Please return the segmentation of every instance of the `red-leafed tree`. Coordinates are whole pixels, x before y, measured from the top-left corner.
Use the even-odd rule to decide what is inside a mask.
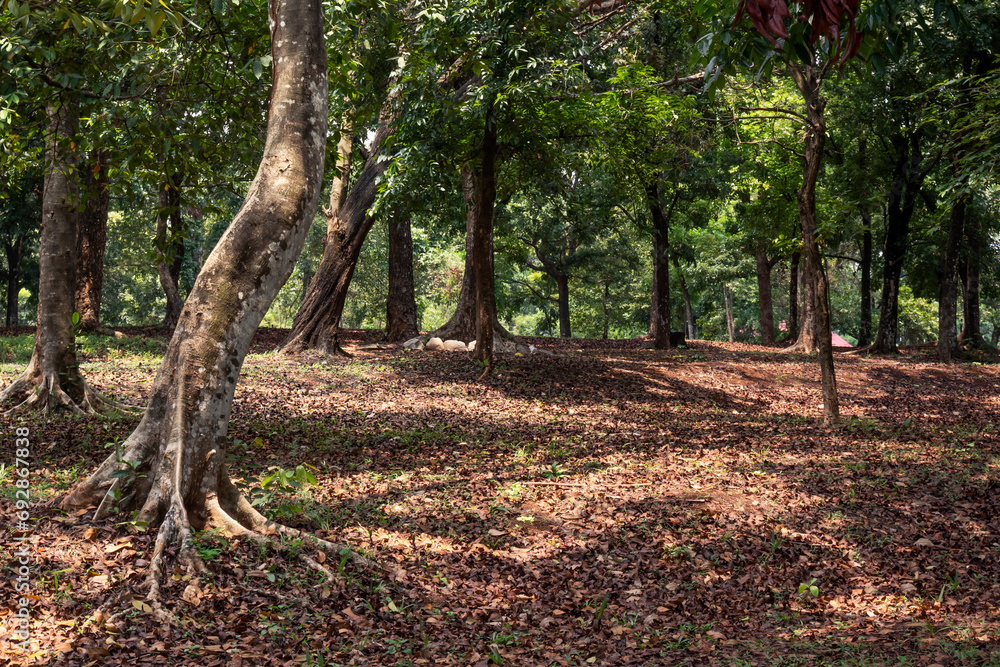
[[[809,352],[818,351],[822,377],[824,424],[834,424],[840,416],[833,359],[827,279],[820,250],[821,239],[816,212],[816,186],[821,167],[826,136],[825,100],[820,91],[826,76],[859,53],[863,36],[858,30],[858,0],[806,0],[801,5],[801,14],[794,16],[785,0],[741,0],[732,24],[713,33],[703,43],[702,53],[713,55],[711,67],[715,67],[708,86],[718,86],[726,72],[735,70],[746,63],[753,63],[755,72],[771,72],[776,63],[780,63],[795,83],[805,107],[805,112],[793,114],[804,126],[803,179],[797,195],[798,212],[802,232],[806,309],[812,313],[812,326],[802,326],[796,347]],[[738,29],[744,17],[748,17],[761,39],[740,34]]]

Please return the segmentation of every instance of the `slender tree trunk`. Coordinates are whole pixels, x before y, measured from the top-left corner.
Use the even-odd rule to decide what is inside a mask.
[[[686,334],[687,340],[697,339],[696,323],[694,315],[689,291],[681,268],[675,254],[671,259],[674,266],[681,290],[684,303]]]
[[[112,454],[89,479],[79,484],[61,503],[66,509],[98,505],[95,521],[114,511],[138,510],[136,518],[159,528],[150,565],[150,597],[158,611],[159,586],[167,567],[167,546],[179,542],[179,558],[193,576],[202,568],[193,544],[193,531],[211,521],[230,533],[246,535],[262,543],[271,539],[262,533],[302,534],[267,522],[235,489],[227,474],[224,449],[233,396],[250,340],[273,300],[293,270],[320,197],[325,153],[328,91],[321,4],[312,0],[274,0],[270,5],[273,82],[263,159],[242,208],[208,257],[188,297],[152,389],[144,417],[118,453]],[[335,546],[315,540],[322,549]],[[189,585],[198,586],[197,575]]]
[[[964,234],[965,218],[967,203],[967,195],[961,195],[953,206],[950,217],[949,232],[942,261],[942,272],[939,296],[939,318],[937,351],[939,359],[947,364],[953,361],[958,350],[957,339],[958,268],[961,245]]]
[[[102,296],[108,213],[110,197],[108,171],[109,155],[108,151],[96,150],[93,154],[93,164],[89,164],[82,170],[83,202],[84,207],[79,216],[79,228],[77,248],[77,265],[75,299],[75,308],[80,317],[79,324],[81,330],[109,332],[100,322],[101,300]]]
[[[871,344],[872,328],[871,270],[873,253],[871,216],[866,205],[861,205],[860,211],[863,227],[862,232],[860,266],[861,275],[860,296],[861,300],[860,309],[860,320],[858,336],[858,347],[866,347]],[[867,139],[862,138],[859,143],[858,165],[861,176],[861,182],[857,184],[859,195],[863,198],[867,197],[868,187]]]
[[[861,293],[860,318],[858,341],[858,347],[865,347],[871,344],[872,326],[872,310],[871,279],[872,257],[873,253],[870,215],[863,209],[861,214],[864,227],[862,234],[861,260],[860,264],[861,274],[861,282],[860,289]]]
[[[983,237],[981,216],[973,215],[966,223],[966,245],[967,253],[963,283],[964,321],[960,339],[963,344],[979,347],[984,343],[981,327],[980,286],[981,249],[985,241]]]
[[[792,67],[792,75],[806,104],[807,114],[806,132],[804,141],[803,182],[797,197],[800,222],[803,234],[803,252],[805,256],[805,273],[812,292],[811,298],[815,323],[814,331],[817,339],[823,396],[823,422],[828,425],[836,423],[839,418],[839,403],[832,351],[832,341],[827,282],[816,232],[817,225],[815,191],[823,155],[826,129],[824,115],[825,101],[820,95],[821,80],[815,68],[808,66]]]
[[[20,274],[26,240],[26,236],[18,236],[9,244],[4,244],[7,266],[6,318],[6,327],[19,326],[19,310]]]
[[[388,274],[387,329],[386,338],[390,341],[400,341],[410,339],[418,334],[417,310],[415,299],[415,286],[413,268],[413,255],[410,216],[408,212],[398,213],[389,217],[388,226]]]
[[[724,301],[728,338],[728,342],[733,343],[735,342],[735,330],[734,311],[733,294],[731,289],[728,285],[724,285],[723,289],[724,293]]]
[[[324,213],[327,219],[327,232],[324,238],[324,251],[329,242],[341,233],[341,226],[339,218],[340,210],[348,195],[349,189],[353,146],[352,129],[353,125],[349,117],[344,116],[342,132],[337,147],[337,159],[330,190],[330,204],[328,208],[324,208]]]
[[[76,356],[73,323],[79,194],[78,189],[77,158],[73,143],[77,134],[78,112],[77,100],[54,101],[47,109],[47,125],[45,133],[45,167],[39,265],[40,272],[36,335],[32,357],[25,371],[0,394],[0,403],[15,403],[18,409],[39,409],[47,413],[60,407],[76,412],[91,411],[104,406],[101,396],[89,387],[80,372]]]
[[[800,275],[800,260],[801,252],[797,250],[792,253],[790,260],[789,275],[789,314],[787,324],[787,340],[797,340],[799,333],[799,303],[798,296]]]
[[[759,321],[761,328],[761,335],[762,345],[771,346],[775,345],[772,291],[771,286],[771,270],[774,263],[767,257],[766,249],[759,247],[755,249],[756,269],[758,288],[759,308],[760,312]]]
[[[1000,321],[992,321],[992,331],[990,341],[990,345],[995,348],[1000,344]]]
[[[650,317],[650,335],[653,339],[654,349],[667,349],[671,347],[670,342],[671,320],[669,280],[669,227],[670,219],[679,197],[679,192],[675,194],[668,212],[664,212],[661,202],[657,177],[646,186],[646,194],[652,221],[653,253],[653,278]]]
[[[569,292],[568,285],[569,275],[564,272],[559,272],[555,277],[557,285],[557,292],[558,314],[561,338],[572,338],[570,319],[569,298]]]
[[[908,241],[909,228],[919,190],[927,172],[921,168],[920,133],[915,132],[908,137],[897,135],[891,139],[898,155],[888,202],[886,233],[883,255],[884,259],[883,285],[878,330],[870,351],[877,353],[898,353],[898,296],[903,265]]]
[[[607,340],[609,336],[609,322],[610,318],[608,305],[610,300],[610,294],[609,296],[610,288],[609,283],[605,282],[604,286],[602,302],[603,322],[602,333],[602,340]],[[996,334],[996,329],[993,333]]]
[[[183,256],[183,239],[180,188],[183,176],[177,172],[164,182],[159,193],[158,202],[159,211],[156,222],[156,245],[162,254],[158,267],[158,276],[166,298],[166,307],[162,326],[171,330],[176,326],[183,303],[178,286],[180,269]]]
[[[350,284],[365,240],[374,222],[368,213],[378,193],[378,181],[391,164],[390,160],[379,160],[383,143],[392,130],[388,107],[385,107],[370,153],[361,172],[343,202],[335,199],[338,188],[331,190],[331,206],[326,210],[328,221],[324,254],[295,317],[292,330],[282,349],[287,353],[297,353],[309,349],[315,349],[327,354],[344,353],[339,344],[339,327]]]

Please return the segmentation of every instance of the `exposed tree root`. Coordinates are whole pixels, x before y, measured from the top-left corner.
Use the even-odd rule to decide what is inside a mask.
[[[59,409],[65,409],[75,414],[99,414],[115,410],[128,413],[139,413],[136,409],[108,398],[80,377],[79,382],[83,383],[82,401],[75,400],[61,387],[57,376],[46,374],[37,380],[26,373],[16,379],[0,393],[0,405],[13,402],[14,406],[6,410],[3,414],[10,415],[33,411],[39,411],[47,415]]]

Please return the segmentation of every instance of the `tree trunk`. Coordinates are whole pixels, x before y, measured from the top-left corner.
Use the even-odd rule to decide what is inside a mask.
[[[388,118],[389,110],[385,106],[379,127],[374,138],[372,148],[359,176],[342,202],[336,199],[338,188],[331,189],[331,206],[325,211],[328,217],[327,233],[323,256],[296,315],[289,337],[283,346],[283,352],[295,354],[308,349],[315,349],[327,354],[343,354],[339,341],[339,327],[348,291],[363,244],[374,222],[368,213],[377,196],[379,180],[391,164],[390,160],[379,160],[384,142],[393,128]]]
[[[569,298],[568,280],[569,276],[564,272],[559,272],[555,277],[557,285],[557,293],[558,313],[560,332],[560,338],[572,338],[570,319]]]
[[[761,336],[762,344],[766,346],[775,346],[775,340],[772,293],[771,284],[771,272],[774,262],[768,259],[765,248],[757,247],[755,252],[759,305],[759,321],[761,328]]]
[[[674,266],[681,290],[684,303],[686,334],[687,340],[697,339],[696,323],[694,315],[689,291],[683,273],[680,268],[679,263],[676,256],[672,256],[671,260]]]
[[[965,269],[963,278],[963,311],[964,321],[960,339],[964,345],[970,345],[974,347],[981,347],[984,342],[981,329],[980,286],[981,249],[986,242],[983,237],[981,216],[975,213],[967,222],[966,229],[966,243],[967,255],[965,261]]]
[[[898,296],[902,270],[908,241],[909,227],[920,187],[927,172],[921,168],[922,158],[919,133],[915,132],[908,137],[897,135],[892,138],[897,157],[887,208],[887,220],[884,250],[884,268],[880,315],[876,338],[870,349],[874,353],[898,353]]]
[[[832,341],[827,282],[816,233],[817,223],[816,214],[815,191],[822,160],[826,131],[824,115],[825,101],[820,95],[821,80],[814,66],[792,67],[792,75],[806,104],[807,122],[804,143],[803,182],[797,196],[799,217],[803,235],[803,247],[806,281],[811,287],[811,299],[815,326],[802,329],[813,329],[817,338],[823,398],[823,421],[827,426],[836,423],[839,418],[839,404],[832,351]]]
[[[605,282],[603,287],[602,309],[603,317],[602,340],[607,340],[609,336],[609,319],[610,319],[608,306],[610,299],[610,286],[608,282]],[[996,329],[993,333],[996,334]]]
[[[958,350],[957,330],[958,268],[961,245],[964,236],[965,216],[967,204],[967,195],[961,195],[954,204],[951,212],[948,236],[942,261],[942,272],[939,295],[939,320],[937,350],[939,360],[948,363],[953,361]]]
[[[413,255],[410,213],[397,213],[389,217],[388,226],[388,276],[387,325],[386,339],[390,341],[403,341],[418,335],[417,309],[415,299],[415,287],[413,269]]]
[[[990,345],[995,348],[1000,344],[1000,321],[992,321],[992,327],[993,327],[990,340]]]
[[[861,215],[864,226],[862,234],[861,263],[860,261],[861,277],[860,293],[861,291],[860,320],[858,342],[858,347],[865,347],[871,344],[872,323],[871,271],[873,250],[872,245],[871,219],[866,210],[862,209]]]
[[[203,567],[194,548],[191,529],[201,529],[209,519],[230,532],[268,541],[260,531],[302,535],[296,531],[273,525],[253,509],[236,491],[226,472],[224,447],[234,391],[251,338],[277,293],[292,272],[316,209],[321,191],[326,138],[328,91],[321,4],[312,0],[274,0],[270,3],[273,82],[263,159],[243,205],[205,263],[186,302],[154,383],[143,419],[119,451],[111,455],[89,479],[77,485],[61,504],[68,509],[98,505],[95,521],[114,511],[138,510],[136,519],[160,526],[150,565],[150,595],[158,611],[159,586],[166,569],[166,547],[179,541],[179,557],[193,575]],[[323,549],[335,546],[317,541]]]
[[[97,149],[93,154],[93,164],[85,167],[82,172],[83,202],[84,207],[79,216],[79,226],[77,248],[77,264],[75,298],[75,308],[80,317],[79,326],[81,330],[108,333],[108,329],[102,326],[100,318],[109,203],[110,199],[108,170],[109,152]]]
[[[471,195],[476,189],[473,173],[467,168],[463,168],[462,175],[466,217],[466,249],[463,278],[455,311],[449,320],[431,334],[446,340],[450,339],[468,341],[477,339],[477,320],[476,299],[474,234],[478,218],[478,213],[474,199]],[[494,305],[492,316],[493,338],[499,341],[512,341],[514,337],[500,324]],[[494,269],[492,243],[492,236],[488,240],[490,244],[488,255],[489,272],[492,276]],[[492,299],[495,305],[495,294]]]
[[[652,338],[655,349],[667,349],[671,347],[670,342],[671,321],[669,279],[669,227],[670,219],[679,197],[679,190],[674,196],[669,211],[665,213],[660,202],[658,177],[646,186],[646,194],[652,221],[653,253],[653,274],[649,333]]]
[[[787,324],[787,340],[797,340],[799,335],[799,308],[798,295],[801,252],[797,250],[792,253],[790,260],[789,273],[789,314]]]
[[[14,402],[18,409],[39,409],[46,413],[59,408],[66,408],[75,412],[92,411],[104,406],[103,399],[88,386],[80,372],[75,349],[75,335],[73,323],[79,192],[78,188],[77,159],[73,146],[77,131],[78,107],[75,99],[53,102],[47,109],[47,125],[45,133],[45,169],[42,205],[42,220],[39,247],[39,292],[35,341],[32,357],[25,371],[0,394],[0,403]]]
[[[162,184],[158,199],[158,213],[156,223],[156,245],[161,255],[158,267],[158,276],[166,298],[166,307],[162,326],[171,330],[176,326],[183,304],[179,290],[179,278],[184,246],[182,225],[180,187],[183,177],[181,173],[175,173]]]
[[[734,311],[733,294],[731,289],[728,285],[724,285],[724,301],[728,338],[728,342],[733,343],[735,342],[735,330]]]
[[[6,327],[19,326],[19,309],[20,273],[26,241],[26,236],[18,236],[9,244],[5,244],[4,248],[6,257],[7,267],[6,319]]]
[[[493,323],[497,318],[496,311],[493,256],[493,233],[496,192],[497,126],[494,114],[494,101],[487,110],[484,126],[484,132],[479,164],[463,172],[464,197],[467,209],[471,208],[474,212],[473,245],[473,263],[476,297],[476,346],[474,357],[485,365],[484,374],[491,372],[494,355],[494,333]]]

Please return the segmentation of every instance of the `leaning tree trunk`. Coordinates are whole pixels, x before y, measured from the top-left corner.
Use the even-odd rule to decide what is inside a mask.
[[[774,262],[767,257],[766,249],[762,247],[755,248],[756,271],[758,287],[759,315],[759,321],[761,328],[761,336],[762,344],[766,346],[775,346],[775,339],[772,292],[771,283],[771,272]]]
[[[37,324],[33,354],[25,371],[0,394],[0,403],[14,403],[17,409],[39,409],[46,413],[59,408],[66,408],[75,412],[94,411],[108,406],[103,398],[86,383],[80,371],[76,356],[73,317],[79,193],[73,141],[77,131],[78,111],[76,100],[53,102],[47,109],[47,125],[45,138],[46,160],[43,195],[39,266],[40,273]]]
[[[903,265],[908,242],[909,228],[919,190],[928,171],[921,168],[920,135],[914,132],[909,138],[897,134],[892,140],[897,154],[897,159],[887,209],[887,219],[884,252],[884,267],[880,314],[877,335],[869,351],[883,354],[898,353],[898,298]]]
[[[176,326],[183,304],[179,289],[179,278],[183,255],[183,243],[180,189],[182,175],[178,173],[164,182],[159,194],[158,203],[159,211],[156,222],[156,244],[161,256],[158,266],[158,276],[166,298],[166,307],[162,326],[170,330]]]
[[[664,212],[659,194],[658,178],[654,180],[645,187],[652,221],[653,253],[653,275],[650,316],[650,335],[655,349],[667,349],[671,347],[670,342],[671,319],[669,281],[669,222],[679,198],[679,190],[675,193],[668,212]]]
[[[111,333],[101,324],[100,317],[107,232],[107,223],[110,197],[108,172],[109,156],[108,151],[96,150],[93,155],[93,163],[83,170],[83,209],[79,216],[75,302],[75,308],[79,316],[79,326],[81,330]]]
[[[6,316],[5,322],[7,327],[17,326],[19,322],[19,308],[20,274],[26,240],[25,236],[19,235],[9,244],[5,244],[4,248],[6,257],[7,269]]]
[[[826,129],[824,115],[825,101],[820,95],[821,80],[814,67],[806,65],[801,68],[792,67],[792,74],[806,104],[807,112],[804,145],[803,183],[797,195],[798,209],[803,236],[803,247],[806,281],[811,287],[815,337],[817,338],[823,398],[823,422],[827,425],[835,424],[839,417],[839,406],[832,350],[832,339],[827,282],[816,232],[817,227],[815,191],[822,160]]]
[[[952,362],[958,350],[957,329],[958,283],[958,269],[961,244],[964,234],[965,216],[967,204],[967,195],[961,195],[955,202],[951,211],[948,237],[942,261],[942,272],[939,295],[939,313],[937,351],[939,359],[946,363]]]
[[[321,4],[315,0],[272,0],[270,7],[273,80],[266,141],[260,166],[242,207],[206,261],[185,304],[154,384],[143,419],[118,453],[111,455],[89,479],[77,485],[61,504],[65,509],[98,505],[95,521],[113,511],[139,510],[135,519],[159,526],[150,568],[150,599],[156,602],[165,569],[167,546],[179,541],[179,557],[191,572],[201,569],[192,539],[192,529],[201,529],[209,519],[226,530],[263,541],[268,539],[260,531],[300,534],[268,523],[236,491],[227,474],[224,449],[233,396],[250,340],[282,285],[291,274],[317,207],[321,190],[326,139],[328,94]]]
[[[413,252],[410,213],[398,211],[389,217],[388,226],[388,272],[387,323],[386,340],[391,341],[403,341],[418,335],[418,325],[413,266]]]
[[[374,222],[368,212],[377,197],[379,180],[391,164],[391,160],[380,160],[382,145],[392,130],[387,107],[383,109],[383,119],[375,135],[373,146],[360,174],[344,199],[340,201],[337,194],[343,190],[335,187],[331,193],[331,207],[327,209],[328,223],[323,256],[295,317],[292,329],[282,349],[292,355],[312,348],[327,354],[343,354],[339,341],[340,323],[350,284],[365,240]],[[342,185],[344,181],[342,176],[337,179]]]

